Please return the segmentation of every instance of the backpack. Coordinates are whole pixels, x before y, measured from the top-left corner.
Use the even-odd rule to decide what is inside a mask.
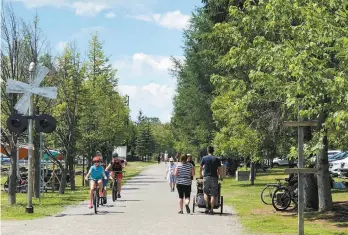
[[[118,159],[113,159],[112,162],[112,168],[117,171],[122,171],[122,164],[120,160]]]

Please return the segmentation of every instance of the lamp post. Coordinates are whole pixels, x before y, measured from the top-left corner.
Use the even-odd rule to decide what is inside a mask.
[[[33,149],[33,125],[32,120],[30,117],[28,121],[29,122],[28,131],[28,185],[27,198],[27,202],[26,213],[33,213],[34,209],[32,203],[33,184],[32,169]],[[30,84],[33,80],[35,69],[35,63],[31,62],[29,66],[29,70],[30,74],[29,83]],[[33,116],[33,96],[30,92],[29,99],[29,107],[28,114],[29,116]]]

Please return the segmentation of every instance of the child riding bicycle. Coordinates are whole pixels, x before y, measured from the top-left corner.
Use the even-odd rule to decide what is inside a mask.
[[[104,172],[107,178],[108,179],[103,179],[103,186],[104,190],[103,195],[103,204],[106,204],[107,202],[107,189],[108,181],[110,178],[110,172],[106,170],[106,164],[104,163],[103,162],[102,167],[105,169]]]
[[[95,156],[93,159],[93,161],[94,165],[90,167],[90,169],[88,173],[85,178],[85,180],[88,180],[90,176],[90,201],[88,205],[89,208],[93,208],[93,202],[92,204],[93,198],[93,193],[94,189],[98,183],[99,189],[99,196],[102,197],[103,197],[103,179],[107,179],[106,174],[105,176],[104,168],[100,165],[101,161],[101,159],[99,156]]]
[[[124,162],[125,164],[123,165],[121,160],[119,158],[118,160],[118,155],[117,153],[113,153],[112,156],[113,159],[112,159],[111,163],[107,166],[106,171],[110,171],[111,169],[110,175],[113,180],[116,176],[117,178],[117,184],[118,193],[117,197],[120,198],[121,198],[121,188],[123,175],[122,173],[123,169],[126,164],[126,162]]]

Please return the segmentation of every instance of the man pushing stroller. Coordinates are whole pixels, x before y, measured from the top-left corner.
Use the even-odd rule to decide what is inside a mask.
[[[207,149],[208,155],[202,158],[200,165],[200,176],[203,180],[203,186],[204,198],[206,206],[205,213],[214,214],[213,210],[215,204],[215,200],[217,196],[219,188],[218,180],[220,177],[220,170],[221,164],[220,159],[219,159],[214,156],[213,155],[214,151],[214,147],[210,146]],[[210,209],[209,206],[209,194],[210,196]],[[202,169],[204,172],[204,179],[202,174]]]

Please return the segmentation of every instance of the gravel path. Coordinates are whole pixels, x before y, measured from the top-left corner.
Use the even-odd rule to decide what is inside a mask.
[[[115,203],[108,199],[108,204],[99,208],[98,214],[94,214],[93,210],[87,208],[87,201],[75,206],[69,206],[59,215],[28,221],[2,221],[1,226],[1,234],[6,235],[16,235],[20,234],[31,235],[77,235],[98,233],[96,229],[102,229],[104,233],[108,233],[122,235],[167,235],[184,235],[188,234],[193,235],[211,234],[226,235],[239,235],[244,234],[242,228],[230,207],[224,206],[224,214],[207,215],[203,213],[203,209],[196,209],[195,213],[187,214],[177,214],[178,211],[177,192],[171,192],[167,183],[164,178],[165,172],[165,164],[161,164],[152,166],[146,169],[139,175],[128,181],[122,192],[122,198]],[[191,199],[196,193],[196,183],[193,182]],[[192,202],[190,207],[192,211]]]

